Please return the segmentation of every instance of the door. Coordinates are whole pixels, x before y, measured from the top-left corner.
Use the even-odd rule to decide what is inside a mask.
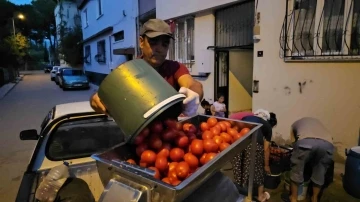
[[[229,90],[228,85],[229,87],[229,52],[227,51],[216,51],[215,56],[215,75],[215,80],[214,85],[215,83],[214,90],[215,90],[214,95],[215,96],[214,101],[216,101],[219,95],[223,95],[225,99],[224,103],[225,103],[227,111],[225,114],[226,117],[228,117]]]

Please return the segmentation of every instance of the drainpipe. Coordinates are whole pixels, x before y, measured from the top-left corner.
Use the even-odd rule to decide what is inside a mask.
[[[136,30],[135,45],[136,43],[135,52],[135,59],[138,55],[139,44],[138,39],[140,31],[139,19],[140,13],[140,0],[138,0],[137,3],[137,9],[136,16],[137,14],[136,21]]]

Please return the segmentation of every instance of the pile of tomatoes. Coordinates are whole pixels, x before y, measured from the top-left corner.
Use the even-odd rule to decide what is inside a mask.
[[[127,162],[151,169],[155,171],[155,178],[161,180],[166,183],[176,186],[193,173],[200,167],[210,161],[220,152],[224,150],[237,140],[246,134],[250,128],[244,128],[240,130],[237,126],[233,126],[230,121],[219,121],[214,117],[210,117],[206,122],[202,122],[199,128],[190,123],[180,123],[175,120],[168,119],[162,122],[156,121],[152,123],[146,128],[135,138],[134,143],[136,146],[136,153],[140,160],[137,162],[133,159],[128,159]]]

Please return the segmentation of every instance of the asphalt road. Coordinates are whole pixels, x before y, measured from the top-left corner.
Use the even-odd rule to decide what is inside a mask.
[[[26,75],[4,98],[0,100],[0,146],[1,150],[0,155],[0,197],[1,201],[8,202],[14,201],[22,178],[22,175],[26,168],[35,145],[35,141],[21,141],[19,138],[20,131],[27,129],[40,129],[40,125],[45,116],[54,105],[71,102],[88,100],[94,90],[64,91],[57,86],[54,82],[50,81],[50,74],[39,73],[41,74]]]

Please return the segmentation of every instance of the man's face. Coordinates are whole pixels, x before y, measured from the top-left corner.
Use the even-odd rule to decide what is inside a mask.
[[[140,47],[142,51],[143,59],[147,61],[152,67],[156,68],[162,65],[164,62],[166,58],[169,47],[170,39],[170,37],[165,35],[164,35],[153,38],[145,37],[140,37],[139,41],[140,43]]]

